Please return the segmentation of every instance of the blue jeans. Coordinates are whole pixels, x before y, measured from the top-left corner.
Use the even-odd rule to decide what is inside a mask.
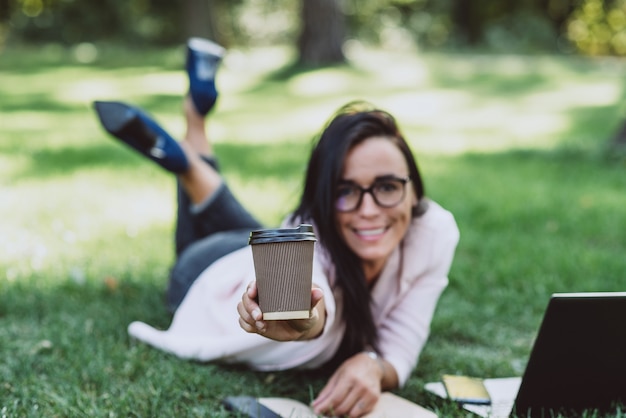
[[[173,313],[180,304],[193,283],[204,270],[215,261],[224,256],[247,245],[250,231],[262,228],[261,224],[244,208],[232,194],[227,185],[223,183],[221,187],[205,202],[197,206],[193,205],[183,188],[178,183],[178,204],[175,240],[177,259],[170,273],[169,282],[166,297],[168,307]],[[218,170],[216,161],[205,157],[206,162]]]

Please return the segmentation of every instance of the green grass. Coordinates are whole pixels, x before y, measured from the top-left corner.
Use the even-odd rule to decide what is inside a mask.
[[[210,126],[225,175],[236,193],[266,224],[276,224],[296,203],[311,139],[335,109],[351,99],[364,98],[396,114],[416,152],[429,195],[455,214],[462,233],[448,288],[441,298],[429,341],[407,386],[397,393],[447,416],[466,416],[453,405],[425,393],[423,383],[439,379],[441,373],[460,373],[484,377],[506,377],[522,373],[546,303],[551,292],[624,290],[626,267],[626,193],[624,160],[607,158],[604,146],[623,120],[624,62],[573,58],[420,54],[350,50],[351,65],[312,71],[284,71],[291,54],[281,49],[232,51],[218,77],[222,96]],[[226,395],[288,396],[307,401],[325,382],[317,376],[299,372],[257,373],[240,368],[185,362],[128,339],[125,326],[137,319],[165,328],[171,319],[162,302],[168,271],[173,259],[174,179],[105,135],[89,106],[93,99],[125,100],[146,107],[175,137],[183,133],[180,98],[186,87],[182,70],[183,49],[135,52],[102,45],[95,61],[85,65],[72,52],[50,45],[41,49],[6,50],[0,56],[0,245],[0,416],[228,416],[219,403]]]

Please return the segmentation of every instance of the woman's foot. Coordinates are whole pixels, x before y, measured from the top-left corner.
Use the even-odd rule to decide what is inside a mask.
[[[194,105],[197,111],[200,115],[205,116],[213,107],[217,99],[218,94],[215,84],[215,76],[217,68],[225,52],[224,48],[211,41],[201,38],[190,38],[187,44],[187,50],[186,69],[189,79],[189,92],[193,100]]]
[[[126,144],[155,162],[167,170],[176,173],[183,173],[189,169],[189,163],[183,150],[177,142],[150,117],[138,108],[119,102],[95,101],[94,106],[101,122],[106,131]]]

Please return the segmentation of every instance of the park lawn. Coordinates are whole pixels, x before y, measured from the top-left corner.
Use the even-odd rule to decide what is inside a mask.
[[[448,372],[484,377],[507,377],[521,374],[549,296],[552,292],[623,291],[626,283],[626,181],[624,160],[608,156],[604,147],[622,121],[625,64],[618,60],[569,57],[385,52],[354,47],[349,50],[351,65],[315,70],[285,69],[292,55],[280,48],[230,51],[217,80],[222,94],[210,125],[223,171],[236,195],[264,222],[274,226],[296,203],[312,138],[337,107],[352,99],[366,99],[396,114],[415,150],[429,196],[454,213],[462,233],[448,288],[443,294],[433,322],[431,337],[408,384],[396,393],[447,416],[466,416],[453,405],[424,392],[423,385]],[[181,95],[187,89],[182,68],[183,48],[141,51],[101,46],[94,61],[87,62],[81,51],[49,46],[0,51],[0,234],[0,416],[229,416],[219,403],[227,395],[288,396],[307,402],[323,385],[324,379],[304,372],[256,373],[237,367],[186,362],[128,339],[125,327],[135,319],[166,328],[171,318],[162,302],[166,280],[174,255],[172,241],[175,187],[172,177],[111,139],[100,128],[90,105],[94,99],[123,100],[146,107],[174,136],[182,136]]]

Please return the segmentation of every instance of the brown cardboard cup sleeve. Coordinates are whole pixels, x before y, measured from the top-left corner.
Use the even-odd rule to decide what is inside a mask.
[[[265,320],[305,319],[309,317],[311,298],[313,256],[316,239],[312,225],[302,224],[295,228],[266,229],[251,231],[249,240],[252,250],[258,293],[259,304]]]

